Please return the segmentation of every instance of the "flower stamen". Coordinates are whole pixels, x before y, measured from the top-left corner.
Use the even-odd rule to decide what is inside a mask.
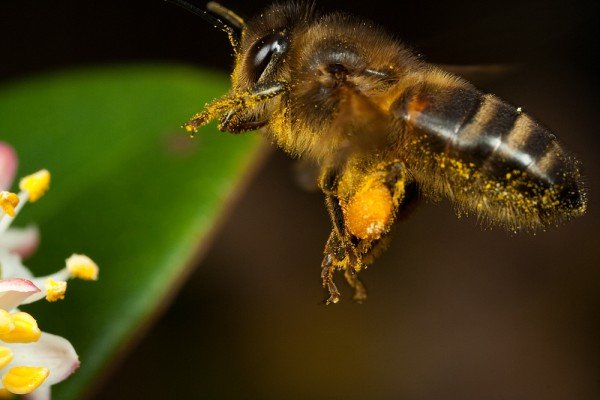
[[[46,298],[49,302],[64,299],[67,287],[67,280],[74,277],[90,280],[98,279],[98,266],[87,257],[74,254],[59,271],[45,277],[36,277],[22,262],[22,258],[32,253],[39,241],[37,228],[33,227],[10,229],[11,225],[26,203],[38,201],[49,188],[51,177],[49,172],[44,169],[23,178],[19,184],[20,191],[16,194],[8,191],[12,184],[18,160],[11,147],[0,142],[0,399],[30,394],[39,399],[50,399],[50,386],[67,378],[79,365],[77,353],[69,341],[61,337],[40,331],[37,322],[30,314],[19,311],[16,307]]]
[[[70,275],[77,278],[85,280],[97,280],[98,276],[99,269],[96,263],[86,256],[81,254],[74,254],[66,260],[66,267]]]
[[[17,199],[15,201],[14,193],[7,192],[6,199],[5,201],[0,200],[0,206],[6,215],[0,215],[0,233],[3,233],[10,225],[15,217],[27,201],[34,202],[41,198],[49,188],[50,182],[50,173],[44,169],[22,178],[19,184],[21,191],[18,195]]]
[[[28,197],[30,202],[34,202],[41,198],[49,188],[50,182],[50,172],[44,169],[35,173],[22,178],[19,184],[20,190],[28,192]]]
[[[8,391],[15,394],[26,394],[30,393],[36,389],[45,381],[49,374],[49,369],[44,367],[19,366],[11,368],[7,374],[2,377],[2,382]]]
[[[15,214],[15,208],[19,203],[19,197],[14,193],[6,191],[0,191],[0,207],[4,213],[13,218]]]
[[[8,312],[2,309],[0,309],[0,335],[8,333],[14,330],[15,328],[15,324],[12,318]]]
[[[46,301],[53,302],[64,299],[67,287],[67,281],[58,281],[52,278],[48,278],[45,283],[46,295]]]
[[[0,346],[0,369],[4,368],[7,365],[13,360],[13,353],[11,349],[7,347],[3,346]]]
[[[7,343],[29,343],[38,341],[41,335],[41,331],[38,327],[37,322],[30,314],[23,312],[17,312],[10,315],[14,324],[14,329],[11,331],[0,335],[0,340],[1,340]]]

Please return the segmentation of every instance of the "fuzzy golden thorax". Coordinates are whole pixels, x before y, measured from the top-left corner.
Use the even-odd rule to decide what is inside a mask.
[[[277,81],[287,84],[286,92],[267,100],[248,104],[244,112],[247,119],[265,122],[264,133],[276,144],[292,155],[308,157],[320,163],[336,155],[347,153],[373,145],[377,146],[387,143],[389,132],[387,117],[379,105],[378,97],[388,95],[392,86],[396,85],[416,64],[414,56],[388,34],[371,23],[343,14],[316,16],[311,8],[288,4],[273,6],[248,23],[243,31],[232,77],[232,90],[229,96],[249,90],[256,84]],[[276,34],[285,38],[286,51],[277,62],[270,63],[256,81],[257,54]],[[366,137],[364,132],[375,132]],[[373,130],[373,125],[381,127]]]

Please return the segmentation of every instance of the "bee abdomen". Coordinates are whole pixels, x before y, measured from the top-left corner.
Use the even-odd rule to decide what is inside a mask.
[[[433,190],[444,192],[459,201],[476,207],[491,208],[492,215],[496,210],[508,220],[518,219],[519,212],[536,215],[541,222],[558,219],[562,216],[581,213],[585,208],[585,198],[576,162],[564,152],[554,135],[519,109],[506,103],[492,95],[482,93],[466,83],[452,81],[452,85],[423,83],[407,88],[401,97],[392,104],[390,111],[397,117],[401,117],[407,123],[406,141],[417,145],[412,149],[428,160],[427,167],[414,166],[418,174],[421,169],[422,178],[435,182]]]

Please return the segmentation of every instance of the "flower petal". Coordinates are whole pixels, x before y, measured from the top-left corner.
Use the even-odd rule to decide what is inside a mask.
[[[17,279],[0,279],[0,308],[6,310],[10,310],[17,307],[33,294],[40,292],[40,289],[29,280],[16,278]]]
[[[22,396],[23,399],[30,400],[50,400],[51,398],[51,388],[48,386],[44,386],[42,385],[41,387],[37,389],[33,392],[29,394]]]
[[[7,250],[0,246],[0,278],[4,279],[19,278],[31,280],[34,278],[32,273],[22,264],[21,257],[17,254],[11,253]]]
[[[47,282],[49,278],[56,281],[65,281],[70,278],[70,274],[66,268],[64,268],[50,275],[41,277],[37,277],[31,278],[33,284],[40,288],[40,292],[34,294],[30,297],[23,301],[23,304],[28,304],[42,299],[46,297],[47,293]]]
[[[26,365],[46,367],[50,370],[50,374],[44,383],[41,385],[40,389],[55,384],[64,380],[72,374],[80,365],[78,356],[70,342],[63,337],[43,332],[37,342],[24,344],[18,343],[5,344],[13,351],[14,357],[9,366]]]
[[[25,228],[11,228],[0,235],[0,246],[10,252],[16,253],[25,258],[31,255],[37,248],[39,244],[39,232],[36,226],[31,225]]]
[[[17,157],[15,152],[13,148],[6,143],[0,142],[0,190],[7,190],[11,187],[15,174],[17,166]]]

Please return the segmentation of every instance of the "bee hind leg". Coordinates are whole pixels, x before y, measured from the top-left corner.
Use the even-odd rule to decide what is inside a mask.
[[[335,232],[332,232],[326,244],[324,252],[324,256],[321,267],[322,268],[321,273],[322,285],[329,292],[329,297],[326,301],[326,305],[338,303],[341,297],[338,289],[333,280],[335,272],[338,268],[337,262],[334,250],[339,242]]]
[[[357,272],[363,268],[363,263],[355,243],[347,232],[344,221],[343,212],[337,198],[331,193],[326,195],[326,204],[333,224],[333,228],[325,247],[321,275],[323,287],[327,289],[330,294],[326,304],[337,303],[340,299],[340,294],[333,280],[335,271],[339,270],[344,271],[344,275],[348,283],[355,291],[354,299],[358,301],[363,301],[366,297],[366,290],[364,286],[357,277]]]
[[[358,277],[357,271],[353,268],[347,268],[344,272],[344,276],[349,286],[353,288],[355,292],[353,298],[356,302],[362,303],[367,297],[367,292],[366,288],[363,284]]]
[[[366,299],[366,289],[362,283],[358,278],[357,273],[362,268],[362,262],[354,246],[345,242],[345,240],[341,240],[335,227],[331,233],[325,247],[322,265],[321,277],[323,286],[329,293],[329,297],[326,301],[326,304],[334,304],[340,301],[341,296],[334,282],[334,278],[335,272],[339,270],[344,272],[344,276],[349,285],[355,290],[354,299],[359,302]]]

